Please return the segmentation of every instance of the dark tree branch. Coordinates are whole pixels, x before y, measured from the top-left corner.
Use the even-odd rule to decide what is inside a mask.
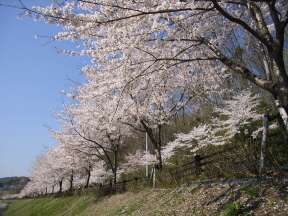
[[[142,129],[138,127],[137,127],[134,125],[128,122],[119,121],[122,122],[120,123],[127,125],[131,127],[135,130],[143,133],[146,131]]]
[[[202,39],[205,45],[218,57],[220,62],[221,62],[233,71],[239,74],[246,79],[252,82],[258,86],[271,92],[273,89],[273,85],[272,81],[270,81],[257,77],[251,70],[244,66],[236,62],[232,59],[226,56],[216,47],[208,41],[204,39]]]
[[[241,26],[250,33],[256,38],[260,41],[270,50],[272,49],[271,46],[271,44],[261,35],[247,24],[247,23],[240,19],[233,16],[224,10],[219,4],[217,0],[211,0],[215,7],[217,11],[230,21],[239,24]]]
[[[85,140],[93,143],[99,147],[103,152],[106,158],[107,159],[110,166],[112,170],[112,172],[114,168],[113,163],[109,155],[108,156],[107,148],[104,147],[94,140],[88,138],[84,136],[80,133],[74,128],[74,130],[79,136]],[[110,152],[111,150],[112,149],[108,149]]]

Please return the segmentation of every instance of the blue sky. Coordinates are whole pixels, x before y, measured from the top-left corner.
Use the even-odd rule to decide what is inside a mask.
[[[20,11],[13,9],[0,7],[0,26],[1,30],[0,39],[0,177],[29,175],[33,162],[37,156],[47,148],[55,143],[44,125],[57,128],[57,122],[54,118],[53,113],[61,110],[65,99],[61,94],[61,90],[69,90],[74,84],[69,79],[79,82],[83,82],[83,78],[81,75],[81,68],[88,60],[77,57],[72,57],[57,53],[56,47],[60,48],[68,45],[57,42],[47,43],[48,39],[42,38],[35,40],[34,35],[51,35],[59,30],[59,27],[45,24],[40,22],[35,22],[29,18],[19,19]],[[26,0],[25,2],[28,6],[33,5],[50,3],[47,1]]]

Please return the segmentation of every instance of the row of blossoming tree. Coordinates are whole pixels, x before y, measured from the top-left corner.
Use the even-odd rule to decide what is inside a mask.
[[[62,26],[64,30],[54,35],[53,40],[66,40],[75,42],[75,50],[63,50],[64,53],[76,56],[87,56],[90,60],[90,64],[83,67],[82,71],[87,81],[68,94],[75,102],[67,106],[59,115],[62,126],[60,131],[50,130],[59,144],[38,159],[33,172],[32,180],[25,189],[26,193],[37,192],[45,190],[54,191],[56,185],[61,192],[63,181],[67,190],[72,188],[76,180],[87,186],[91,180],[98,181],[112,177],[114,185],[120,173],[141,164],[150,163],[157,163],[160,169],[177,148],[188,147],[193,151],[208,145],[224,145],[238,132],[240,127],[260,118],[256,111],[258,98],[251,93],[252,86],[270,94],[270,101],[278,109],[281,127],[288,129],[287,119],[288,103],[288,75],[284,60],[284,51],[287,44],[288,4],[287,0],[176,0],[172,1],[160,0],[134,1],[114,0],[69,0],[46,7],[27,8],[23,2],[13,6],[24,10],[27,15],[48,23]],[[163,142],[163,127],[170,124],[173,118],[183,110],[190,114],[208,104],[214,107],[214,111],[218,115],[208,124],[199,125],[186,134],[177,134],[174,141],[167,143]],[[128,137],[134,136],[135,132],[147,134],[153,147],[148,156],[141,152],[125,152]],[[241,90],[240,80],[248,81],[248,90]]]

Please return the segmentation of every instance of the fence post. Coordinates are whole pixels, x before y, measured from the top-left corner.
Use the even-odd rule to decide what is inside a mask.
[[[201,173],[201,159],[200,155],[196,155],[194,156],[195,166],[195,171],[196,175],[200,175]]]
[[[122,192],[125,192],[126,190],[126,180],[124,180],[122,186]]]
[[[113,189],[112,180],[111,178],[109,181],[109,193],[113,193]],[[116,188],[116,185],[115,186]]]
[[[180,175],[177,167],[175,173],[176,180],[179,180],[180,179]]]
[[[263,132],[261,144],[260,160],[259,167],[259,176],[261,177],[263,173],[264,167],[265,151],[266,147],[267,135],[269,125],[268,122],[269,116],[266,112],[263,117]]]

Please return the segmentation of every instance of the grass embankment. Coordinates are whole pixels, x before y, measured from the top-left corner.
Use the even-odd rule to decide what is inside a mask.
[[[225,216],[248,215],[277,215],[281,216],[287,215],[288,209],[288,197],[287,186],[268,184],[257,185],[255,183],[248,185],[230,185],[226,184],[222,185],[194,186],[186,186],[168,189],[145,189],[139,192],[129,192],[98,198],[92,195],[72,196],[68,197],[27,199],[11,201],[10,206],[4,216],[75,216],[135,216],[184,216],[217,215]]]
[[[55,216],[66,215],[77,216],[81,214],[93,201],[93,196],[71,196],[69,197],[47,197],[43,198],[31,199],[13,200],[8,202],[9,206],[8,210],[3,214],[6,216]]]

